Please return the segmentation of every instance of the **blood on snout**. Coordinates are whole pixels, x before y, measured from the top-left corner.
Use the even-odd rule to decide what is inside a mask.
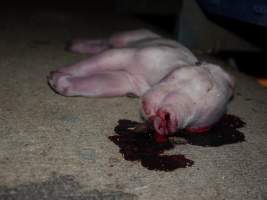
[[[167,112],[162,111],[158,111],[156,115],[149,118],[149,121],[153,122],[155,130],[154,137],[154,138],[157,143],[163,143],[167,141],[168,139],[168,135],[169,131],[170,131],[168,127],[170,123],[170,114]]]
[[[177,125],[177,119],[171,117],[171,115],[168,111],[160,110],[157,113],[157,117],[158,115],[161,119],[161,120],[164,125],[165,130],[165,134],[174,133],[176,131]]]

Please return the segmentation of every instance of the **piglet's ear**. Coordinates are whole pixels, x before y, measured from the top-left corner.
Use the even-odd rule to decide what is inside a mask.
[[[226,72],[226,70],[225,70],[221,67],[217,65],[209,63],[203,62],[201,65],[201,67],[208,69],[211,73],[216,74],[217,77],[219,77],[223,78],[231,90],[233,95],[235,88],[235,81],[233,76]]]

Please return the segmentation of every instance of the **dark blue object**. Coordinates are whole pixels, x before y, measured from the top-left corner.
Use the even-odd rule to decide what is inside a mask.
[[[206,11],[212,14],[220,15],[225,17],[232,18],[243,21],[263,26],[267,27],[267,0],[197,0],[201,7]]]

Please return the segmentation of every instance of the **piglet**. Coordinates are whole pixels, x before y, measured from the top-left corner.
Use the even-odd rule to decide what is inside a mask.
[[[88,59],[73,65],[64,67],[50,73],[48,77],[48,83],[56,92],[62,95],[68,96],[106,97],[127,95],[141,97],[141,112],[145,118],[153,124],[156,131],[156,141],[163,142],[168,135],[185,128],[193,132],[201,132],[205,131],[221,117],[226,111],[226,107],[233,94],[234,83],[231,77],[220,67],[212,64],[206,63],[199,64],[198,60],[190,50],[173,40],[163,38],[159,35],[148,30],[142,29],[115,34],[108,39],[86,40],[82,39],[73,41],[68,47],[68,50],[79,53],[86,53],[92,55]]]
[[[153,124],[156,131],[156,140],[159,142],[164,142],[167,138],[164,136],[175,132],[180,129],[185,129],[190,132],[199,133],[205,132],[222,117],[226,110],[227,105],[233,95],[233,91],[234,85],[233,81],[229,75],[219,67],[212,64],[204,63],[199,66],[189,66],[176,69],[155,85],[143,95],[141,100],[142,104],[142,115]]]

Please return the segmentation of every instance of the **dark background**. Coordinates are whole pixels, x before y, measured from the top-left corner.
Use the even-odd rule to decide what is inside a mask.
[[[7,18],[11,18],[20,21],[21,16],[29,15],[40,12],[48,12],[53,11],[69,13],[73,13],[81,16],[84,20],[98,17],[100,18],[104,15],[108,15],[110,14],[122,17],[132,17],[142,21],[164,32],[170,37],[176,40],[180,30],[178,28],[180,12],[183,5],[183,1],[171,0],[119,0],[111,0],[107,1],[103,0],[95,0],[93,1],[78,1],[54,2],[50,1],[40,2],[22,3],[8,2],[1,4],[0,10],[1,14],[1,20],[5,20]],[[260,68],[249,67],[255,62],[267,64],[265,60],[267,44],[266,35],[267,31],[266,27],[255,23],[248,22],[211,13],[202,8],[203,11],[207,18],[216,24],[231,32],[241,38],[256,46],[258,50],[251,49],[237,50],[234,48],[225,50],[223,49],[212,53],[213,55],[227,60],[230,57],[235,59],[237,66],[241,66],[240,70],[252,75],[261,76],[267,74],[267,69],[262,64]]]

